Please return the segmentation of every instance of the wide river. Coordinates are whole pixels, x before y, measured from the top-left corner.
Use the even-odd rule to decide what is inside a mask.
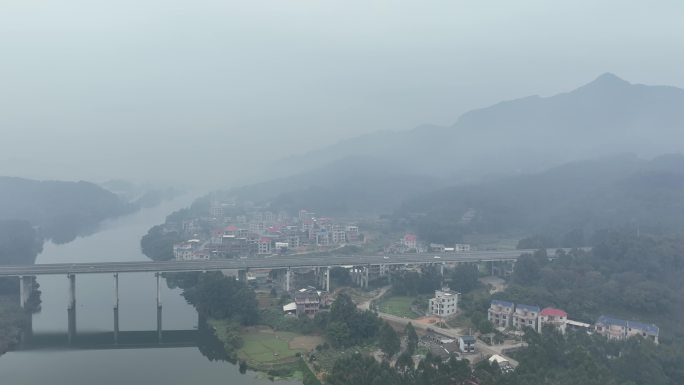
[[[83,350],[65,348],[45,350],[13,351],[0,357],[0,385],[32,385],[39,384],[62,385],[113,385],[130,384],[197,385],[232,384],[259,385],[273,383],[251,371],[241,375],[237,366],[226,362],[211,361],[201,354],[197,347],[158,348]],[[104,223],[99,232],[64,245],[46,244],[43,253],[38,256],[37,263],[117,261],[138,261],[149,260],[140,252],[139,241],[151,226],[161,223],[169,213],[190,204],[191,198],[186,197],[163,203],[159,206]],[[113,328],[114,280],[110,274],[77,275],[76,282],[77,312],[77,332],[111,332]],[[119,323],[121,331],[156,331],[156,282],[152,273],[120,274],[119,281],[120,312]],[[46,276],[37,278],[42,292],[42,310],[33,316],[33,334],[67,333],[68,280],[66,276]],[[163,330],[191,330],[197,328],[198,319],[196,311],[183,300],[179,289],[169,290],[164,283],[162,292]],[[279,381],[280,385],[302,384],[301,382]]]

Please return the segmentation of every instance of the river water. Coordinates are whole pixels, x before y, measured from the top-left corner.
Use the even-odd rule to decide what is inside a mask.
[[[211,361],[200,353],[197,347],[180,348],[98,349],[81,350],[66,348],[19,351],[10,352],[0,357],[0,385],[32,385],[36,384],[69,385],[91,384],[106,385],[134,384],[195,385],[234,384],[257,385],[272,383],[252,372],[240,374],[237,366],[227,362]],[[46,244],[36,263],[88,262],[107,261],[136,261],[149,260],[140,252],[139,241],[149,228],[164,221],[166,215],[191,203],[191,197],[183,197],[140,212],[104,223],[99,232],[64,245]],[[78,333],[113,332],[114,278],[108,273],[76,276],[76,324]],[[119,275],[119,323],[121,331],[156,331],[157,323],[155,276],[147,273]],[[42,310],[33,316],[33,334],[67,333],[68,280],[66,276],[38,276],[42,301]],[[162,284],[163,330],[191,330],[197,328],[198,319],[196,311],[183,300],[179,289],[169,289]],[[294,385],[302,382],[278,381],[279,385]]]

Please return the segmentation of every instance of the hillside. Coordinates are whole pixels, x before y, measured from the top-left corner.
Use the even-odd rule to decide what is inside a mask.
[[[296,212],[303,208],[328,215],[343,215],[357,213],[377,213],[390,212],[400,203],[411,196],[433,190],[444,186],[444,182],[437,178],[423,175],[417,175],[370,157],[358,157],[336,161],[313,170],[296,175],[225,191],[224,195],[261,204],[269,204],[275,209]],[[320,164],[313,158],[311,163]]]
[[[445,188],[409,200],[395,213],[395,218],[415,227],[427,236],[432,228],[448,228],[454,235],[473,232],[486,233],[519,233],[529,235],[542,234],[560,239],[574,233],[576,237],[587,236],[603,228],[626,226],[644,231],[657,232],[684,230],[684,155],[669,155],[647,160],[631,155],[618,156],[571,163],[536,174],[508,178],[493,182]],[[465,221],[460,220],[468,210],[475,215]]]
[[[281,163],[280,167],[312,169],[309,159],[316,159],[323,164],[351,156],[372,156],[396,167],[413,173],[455,177],[459,180],[481,181],[493,177],[541,171],[555,165],[595,157],[629,152],[644,156],[653,156],[665,153],[684,151],[684,90],[675,87],[632,84],[611,74],[604,74],[593,81],[572,91],[548,97],[532,96],[500,103],[464,114],[450,127],[424,126],[408,131],[383,131],[351,139],[303,156],[291,158]]]
[[[74,239],[77,235],[91,231],[103,220],[130,212],[135,208],[123,201],[114,194],[94,184],[86,182],[39,181],[10,177],[0,177],[0,220],[19,220],[27,222],[39,229],[40,235],[56,242],[67,242]]]

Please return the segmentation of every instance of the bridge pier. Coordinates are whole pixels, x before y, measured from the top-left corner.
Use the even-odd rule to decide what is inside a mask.
[[[69,284],[69,291],[68,314],[68,339],[70,344],[72,343],[76,335],[76,297],[75,290],[76,292],[75,281],[75,274],[68,274]]]
[[[20,276],[19,279],[20,299],[19,299],[21,307],[24,308],[30,297],[32,293],[34,285],[34,281],[35,277],[33,276]]]
[[[114,306],[113,310],[114,316],[114,344],[118,343],[119,327],[119,278],[118,273],[114,273]]]
[[[331,267],[329,266],[327,266],[326,271],[326,279],[325,290],[329,292],[331,291],[330,286],[330,275]]]
[[[157,336],[160,343],[162,342],[162,313],[161,292],[161,288],[160,284],[161,278],[161,273],[155,273],[156,281],[156,294],[157,316]]]
[[[363,287],[368,288],[369,286],[369,281],[370,265],[368,265],[364,267],[365,273],[365,283],[364,281],[365,286]]]
[[[237,271],[237,277],[238,281],[247,282],[247,270],[242,269]]]
[[[290,293],[290,287],[291,281],[290,283],[291,277],[291,270],[289,266],[286,271],[286,292]]]

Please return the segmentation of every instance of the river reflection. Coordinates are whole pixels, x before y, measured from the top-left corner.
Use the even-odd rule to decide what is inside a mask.
[[[157,338],[156,281],[152,273],[133,273],[119,275],[119,332],[117,344],[114,339],[114,277],[107,274],[78,275],[76,279],[76,337],[70,346],[67,336],[68,324],[67,308],[69,283],[66,276],[50,276],[38,277],[42,297],[41,311],[32,317],[32,337],[18,350],[0,356],[0,384],[5,385],[30,385],[44,383],[55,385],[96,384],[100,385],[145,384],[185,385],[190,384],[231,384],[260,385],[272,382],[252,372],[240,374],[237,365],[225,361],[221,353],[221,343],[205,330],[194,309],[185,302],[179,289],[170,289],[162,284],[162,307],[163,329],[161,342]],[[139,241],[149,228],[164,221],[166,215],[191,203],[191,197],[184,197],[104,224],[99,233],[62,245],[46,244],[43,253],[38,256],[37,263],[89,262],[104,261],[137,261],[148,260],[140,251]],[[282,381],[280,385],[301,384],[297,381]]]

